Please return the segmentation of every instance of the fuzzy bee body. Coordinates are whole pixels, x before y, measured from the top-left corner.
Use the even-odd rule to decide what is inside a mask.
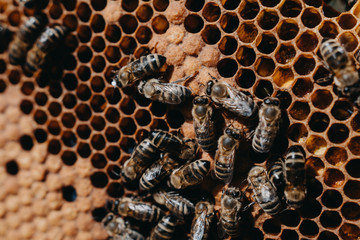
[[[28,51],[31,47],[45,25],[47,18],[43,15],[35,15],[26,20],[20,27],[9,47],[9,59],[11,64],[18,64],[25,60]]]
[[[175,135],[163,130],[155,130],[150,133],[149,139],[157,146],[157,147],[160,151],[167,152],[173,154],[180,154],[181,152],[183,141],[179,137],[175,136]]]
[[[251,96],[249,96],[226,83],[222,82],[214,81],[210,80],[207,84],[206,94],[209,96],[214,103],[224,108],[237,115],[238,117],[246,119],[252,119],[256,117],[258,112],[258,107]]]
[[[269,166],[268,171],[268,176],[271,183],[276,187],[278,193],[283,191],[285,185],[284,170],[284,163],[282,159],[283,158],[279,158]]]
[[[299,147],[293,145],[288,151],[286,155],[285,162],[285,176],[286,186],[284,192],[287,204],[291,207],[298,208],[302,206],[306,196],[305,177],[305,157],[303,153]]]
[[[137,81],[144,79],[146,77],[158,72],[160,68],[164,65],[166,61],[166,57],[158,54],[148,54],[150,55],[143,56],[136,60],[129,63],[125,66],[118,70],[116,72],[112,80],[112,86],[124,87],[133,85]]]
[[[259,123],[255,130],[255,133],[252,142],[252,147],[256,152],[263,153],[268,153],[270,150],[276,137],[277,133],[279,129],[279,125],[281,117],[281,110],[279,106],[280,103],[278,98],[266,97],[259,111]]]
[[[208,237],[208,233],[210,229],[210,225],[212,220],[214,216],[214,201],[210,202],[209,200],[203,200],[198,202],[195,206],[195,216],[192,222],[191,231],[191,240],[206,240]]]
[[[213,110],[210,105],[209,98],[205,96],[196,96],[193,102],[192,115],[194,120],[193,121],[196,138],[199,144],[204,151],[210,153],[214,152],[216,149],[216,139],[214,123],[213,118]]]
[[[67,27],[58,25],[52,28],[47,27],[41,34],[27,55],[26,61],[26,65],[27,69],[34,72],[35,71],[44,64],[46,58],[52,50],[53,51],[57,44],[64,38],[67,31]]]
[[[164,214],[162,210],[158,207],[149,203],[147,203],[132,199],[127,197],[123,197],[114,201],[110,199],[107,203],[107,207],[110,211],[123,217],[130,217],[141,221],[148,222],[157,222]]]
[[[114,240],[116,239],[127,240],[145,240],[145,239],[141,234],[134,230],[133,230],[126,225],[125,221],[121,217],[117,217],[112,213],[108,213],[102,221],[102,223],[109,236],[113,237]]]
[[[159,193],[154,193],[153,196],[154,200],[159,204],[163,205],[169,209],[173,214],[180,218],[183,218],[193,213],[194,211],[194,205],[190,201],[185,198],[174,192],[157,192]]]
[[[166,215],[168,216],[164,216],[154,228],[150,236],[149,240],[171,240],[175,231],[177,223],[177,218],[173,215]]]
[[[281,207],[281,203],[275,188],[272,184],[268,178],[266,171],[263,167],[258,166],[254,166],[248,173],[248,183],[252,186],[254,194],[256,201],[265,212],[270,215],[274,215],[280,212]]]
[[[226,128],[223,135],[219,139],[218,144],[218,148],[215,155],[215,169],[214,167],[215,176],[219,179],[225,181],[225,183],[230,183],[232,179],[234,168],[235,154],[237,149],[239,145],[240,133],[237,129],[231,128]]]
[[[209,172],[210,170],[211,164],[209,160],[200,159],[189,163],[171,173],[169,181],[169,186],[170,186],[177,189],[183,189],[192,186],[200,184]]]

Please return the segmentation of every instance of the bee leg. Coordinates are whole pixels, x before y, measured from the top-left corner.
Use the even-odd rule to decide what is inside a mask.
[[[250,203],[242,209],[242,212],[244,212],[248,210],[251,206],[255,204],[255,202],[252,202]]]
[[[193,74],[188,76],[187,76],[181,79],[179,79],[173,82],[173,83],[177,84],[178,83],[183,82],[193,77],[195,74]]]
[[[217,82],[218,82],[218,79],[213,76],[209,73],[208,74],[211,78],[213,80]]]
[[[322,84],[327,84],[331,83],[332,79],[333,79],[333,75],[332,74],[326,77],[315,80],[314,82],[321,85]]]

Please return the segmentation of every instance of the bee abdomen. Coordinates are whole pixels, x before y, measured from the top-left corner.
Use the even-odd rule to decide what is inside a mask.
[[[327,39],[321,44],[320,49],[321,54],[328,65],[333,69],[340,69],[344,67],[348,62],[349,60],[347,54],[345,50],[336,40],[332,39]]]
[[[189,165],[188,165],[187,169],[184,169],[184,176],[186,180],[190,183],[192,182],[196,183],[196,184],[201,182],[206,175],[207,175],[210,170],[210,161],[201,159],[193,162]]]
[[[233,169],[231,165],[229,164],[224,164],[218,161],[216,161],[215,166],[215,174],[218,179],[223,180],[227,180],[233,173]]]
[[[278,213],[279,212],[281,208],[281,204],[280,200],[277,195],[274,195],[271,200],[267,202],[263,202],[259,203],[264,211],[268,214],[270,215],[274,215]]]
[[[151,132],[149,137],[153,144],[161,151],[172,153],[179,153],[181,149],[182,141],[177,137],[165,131],[158,130],[154,130],[156,131]]]
[[[172,215],[167,215],[169,216],[164,216],[160,221],[154,228],[149,240],[169,240],[173,238],[173,235],[175,231],[177,219],[176,217]]]
[[[234,221],[228,220],[224,218],[221,218],[222,227],[223,227],[226,233],[227,234],[232,237],[236,237],[240,235],[239,223]]]
[[[273,138],[270,132],[268,132],[265,134],[261,134],[261,130],[257,128],[258,129],[256,129],[254,137],[253,136],[252,146],[255,151],[261,153],[268,153],[270,150],[272,146],[275,136]]]
[[[137,204],[134,209],[135,210],[134,213],[133,217],[136,219],[143,221],[150,222],[157,222],[163,215],[163,213],[161,209],[156,206],[148,204],[140,203],[141,204]]]
[[[145,139],[136,147],[134,152],[134,156],[139,156],[140,159],[141,157],[142,162],[147,162],[151,164],[156,158],[157,157],[159,153],[159,149],[148,139]]]
[[[212,129],[210,131],[209,129],[209,134],[197,134],[196,132],[196,136],[198,143],[202,149],[206,152],[210,153],[215,151],[216,149],[216,137]]]
[[[283,162],[279,159],[273,163],[269,168],[268,171],[268,175],[269,179],[271,182],[277,189],[279,191],[284,188],[285,183],[284,174],[284,167]]]
[[[150,75],[157,71],[163,66],[166,61],[166,57],[163,56],[158,54],[148,54],[150,55],[143,56],[141,57],[137,60],[131,63],[131,68],[133,73],[136,78],[140,79],[144,77],[145,76]]]
[[[164,178],[169,174],[163,171],[163,168],[160,167],[160,171],[153,171],[151,167],[150,168],[146,170],[140,179],[139,185],[142,190],[148,190],[154,188],[158,183],[159,185],[160,181],[164,179]],[[156,164],[158,164],[157,162]]]

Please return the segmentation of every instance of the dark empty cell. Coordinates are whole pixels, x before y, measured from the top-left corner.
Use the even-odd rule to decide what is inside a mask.
[[[277,11],[269,10],[263,10],[257,19],[258,23],[261,28],[265,30],[269,30],[275,27],[277,24],[279,20],[279,18],[276,12]]]
[[[59,19],[63,12],[61,7],[60,4],[55,3],[53,4],[52,4],[49,10],[50,17],[53,19]]]
[[[83,101],[86,101],[90,99],[91,95],[91,91],[89,87],[85,84],[80,84],[76,90],[76,94],[79,99]]]
[[[152,102],[151,107],[150,105],[150,110],[153,115],[159,117],[161,117],[165,115],[166,111],[167,107],[166,109],[166,104],[158,102]],[[135,109],[135,106],[134,107]]]
[[[314,59],[310,56],[305,56],[303,55],[298,58],[295,63],[294,68],[297,73],[301,75],[306,75],[310,73],[314,70],[316,64]]]
[[[314,50],[317,46],[318,45],[318,41],[317,37],[315,33],[310,31],[305,31],[307,32],[302,33],[300,37],[297,41],[296,44],[298,48],[302,51],[306,52],[310,52]]]
[[[81,21],[86,22],[88,22],[90,18],[91,14],[91,10],[87,3],[82,2],[82,4],[81,2],[77,8],[76,13]]]
[[[320,112],[315,112],[310,118],[309,122],[309,126],[312,131],[318,132],[322,132],[326,130],[328,126],[330,121],[329,117],[325,114]]]
[[[218,62],[217,67],[219,74],[223,77],[230,77],[234,76],[238,69],[238,66],[235,60],[230,58],[224,58]]]
[[[136,133],[135,137],[136,141],[140,143],[142,141],[149,136],[149,132],[148,131],[143,129],[139,129]]]
[[[340,239],[333,233],[328,231],[325,231],[321,232],[318,238],[318,240],[336,240]]]
[[[109,165],[107,169],[107,172],[110,178],[115,180],[120,179],[121,174],[120,176],[121,171],[120,167],[116,165]]]
[[[116,128],[112,127],[108,127],[105,132],[105,134],[107,141],[112,142],[117,142],[120,138],[120,133]]]
[[[69,14],[67,14],[63,19],[63,25],[69,29],[71,31],[75,31],[78,25],[77,19],[75,15]]]
[[[112,24],[108,24],[106,29],[105,34],[106,39],[110,42],[115,43],[119,41],[121,37],[121,32],[120,28],[116,25]]]
[[[312,178],[307,178],[306,180],[307,196],[310,198],[315,198],[321,195],[323,188],[322,183],[317,180],[318,179]]]
[[[25,81],[27,82],[24,82],[21,88],[21,92],[25,95],[31,95],[34,89],[34,84],[31,82]]]
[[[256,78],[255,73],[250,69],[242,69],[244,68],[240,69],[236,78],[236,81],[239,86],[243,88],[249,88],[253,86],[255,82]]]
[[[122,8],[126,11],[130,12],[134,11],[137,7],[139,3],[138,0],[123,0],[121,3]]]
[[[119,197],[123,196],[124,192],[124,188],[120,183],[116,182],[113,182],[108,185],[110,186],[108,186],[106,191],[109,196],[115,198],[121,198]]]
[[[133,151],[136,146],[136,145],[135,141],[131,138],[124,138],[126,137],[122,138],[121,143],[120,141],[120,146],[122,149],[123,150],[127,153],[132,153]]]
[[[303,97],[307,94],[311,92],[312,92],[313,88],[313,82],[308,78],[300,78],[298,79],[297,79],[293,87],[292,88],[293,93],[298,97]]]
[[[121,17],[119,21],[120,23],[120,25],[124,33],[131,34],[131,33],[135,32],[136,29],[138,25],[136,18],[133,15],[127,14]]]
[[[184,117],[183,116],[179,111],[173,110],[169,110],[166,116],[167,116],[167,121],[168,123],[171,128],[180,128],[181,126],[185,121]]]
[[[80,125],[78,126],[76,131],[79,137],[83,139],[88,139],[91,133],[91,130],[88,125]]]
[[[331,164],[335,166],[339,166],[341,165],[347,160],[348,156],[346,151],[344,148],[336,147],[332,147],[328,149],[326,154],[325,155],[325,159]]]
[[[313,76],[314,82],[322,86],[324,86],[328,85],[332,83],[332,81],[328,82],[324,82],[322,83],[318,81],[319,80],[321,81],[322,78],[325,78],[329,76],[330,74],[329,70],[328,70],[322,66],[319,66],[317,70],[316,70],[314,75]]]
[[[204,25],[204,23],[203,19],[199,16],[195,14],[191,14],[187,16],[184,21],[184,26],[187,31],[191,33],[195,33],[200,32]]]
[[[140,26],[137,30],[135,35],[138,42],[142,44],[146,44],[151,40],[152,36],[152,32],[148,27],[144,26]]]
[[[151,24],[153,29],[155,33],[160,34],[162,34],[166,32],[169,27],[169,23],[165,16],[163,15],[159,15],[152,19],[152,24]]]
[[[117,146],[109,146],[105,151],[107,158],[112,161],[117,161],[120,157],[121,153],[119,147]]]
[[[94,112],[103,112],[106,107],[106,102],[105,98],[101,95],[94,95],[90,102],[90,104]]]
[[[82,103],[78,105],[75,110],[76,114],[79,119],[79,120],[84,121],[86,121],[90,119],[91,115],[92,115],[91,110],[89,106],[83,103]]]
[[[273,219],[267,219],[263,224],[263,230],[264,232],[269,234],[276,235],[281,232],[281,224],[275,220]]]
[[[103,136],[99,134],[95,134],[91,139],[91,144],[93,148],[97,150],[101,150],[105,148],[106,143],[104,138]]]
[[[105,88],[105,84],[103,78],[99,76],[94,76],[91,80],[91,89],[95,92],[99,93],[100,92]]]
[[[105,46],[105,42],[102,37],[98,36],[97,36],[93,38],[91,43],[91,47],[92,47],[94,51],[98,52],[102,52],[104,50]]]
[[[136,40],[132,37],[126,36],[122,38],[120,42],[120,47],[124,54],[132,54],[136,48],[137,46]]]
[[[280,0],[260,0],[262,5],[266,7],[275,7],[278,3],[279,5]]]
[[[72,186],[66,186],[62,187],[62,196],[65,201],[71,202],[75,201],[77,197],[77,193],[75,188]]]
[[[64,6],[67,11],[71,11],[75,9],[77,1],[71,0],[62,0],[61,2],[63,6]],[[45,0],[44,2],[46,2]]]
[[[138,110],[135,115],[136,122],[141,126],[145,126],[149,124],[151,121],[151,117],[150,113],[146,110]]]
[[[153,11],[151,7],[147,4],[144,4],[137,9],[136,14],[137,17],[140,22],[146,22],[150,20],[153,15]]]
[[[166,123],[163,119],[154,119],[150,126],[150,129],[160,129],[166,131],[170,130],[169,129],[168,125]]]
[[[336,211],[325,211],[321,214],[320,218],[320,222],[323,227],[328,228],[334,228],[338,227],[341,224],[342,220],[340,214]]]
[[[236,39],[230,36],[224,36],[221,40],[218,45],[219,50],[225,55],[230,55],[234,53],[236,51],[237,47],[237,43]]]
[[[220,15],[221,15],[221,11],[218,5],[219,4],[217,4],[213,2],[208,2],[205,6],[202,12],[203,17],[209,22],[213,22],[219,19]]]
[[[335,169],[328,169],[323,173],[324,182],[327,186],[336,188],[342,186],[344,182],[345,178],[344,174],[339,170]]]
[[[358,181],[352,180],[348,180],[344,187],[344,191],[345,195],[351,199],[360,199],[360,182]]]
[[[259,5],[255,0],[254,2],[250,1],[246,1],[240,8],[239,13],[240,11],[240,16],[244,19],[248,20],[253,19],[256,17],[259,12]]]
[[[106,89],[105,94],[107,100],[109,104],[116,104],[121,100],[121,96],[120,92],[118,88],[110,87]]]
[[[55,117],[59,116],[62,110],[62,108],[60,104],[56,102],[52,102],[48,107],[48,110],[51,115]]]
[[[328,107],[331,103],[333,99],[332,95],[331,94],[328,90],[321,90],[319,89],[312,94],[311,99],[312,102],[314,106],[320,109],[324,109]]]
[[[301,2],[296,0],[286,0],[280,8],[280,11],[283,16],[288,17],[295,17],[299,15],[302,9]]]
[[[305,199],[304,203],[299,210],[299,212],[302,218],[315,218],[319,216],[322,210],[322,205],[316,200],[312,198],[309,198]]]
[[[282,240],[298,240],[299,238],[299,237],[295,230],[284,229],[280,237],[281,239]]]
[[[204,4],[205,1],[203,0],[187,0],[185,3],[185,7],[189,10],[194,12],[198,12],[199,11],[203,8]]]
[[[284,20],[280,23],[278,29],[277,27],[277,32],[280,39],[283,40],[289,40],[294,39],[297,35],[299,31],[299,28],[297,24],[294,20],[286,19],[288,20]]]
[[[236,14],[230,12],[223,15],[220,20],[220,25],[223,30],[227,33],[231,33],[235,31],[238,28],[239,24],[239,20]]]
[[[95,57],[94,57],[91,63],[91,66],[94,71],[98,73],[102,72],[106,65],[106,63],[103,57],[101,56],[97,56]]]
[[[115,123],[119,121],[120,115],[118,111],[114,108],[108,108],[105,114],[106,119],[110,122],[113,123]]]
[[[360,137],[356,136],[358,137],[355,137],[351,138],[350,143],[349,141],[348,147],[351,152],[356,155],[360,155]]]
[[[135,123],[132,118],[123,118],[120,123],[120,128],[123,134],[127,135],[131,135],[135,133],[136,129],[136,127]],[[150,118],[150,115],[149,116]]]
[[[64,131],[62,135],[61,139],[65,146],[72,147],[74,147],[76,145],[77,139],[74,133],[73,133],[69,131]]]
[[[61,151],[61,145],[59,141],[60,140],[53,139],[48,142],[48,147],[47,151],[51,154],[56,155]]]
[[[267,54],[272,53],[275,49],[277,45],[277,41],[275,37],[272,33],[263,33],[257,40],[257,41],[256,45],[258,50],[262,53]]]
[[[351,202],[347,202],[342,206],[341,211],[342,215],[346,218],[344,219],[355,221],[360,219],[360,207],[357,203]]]
[[[78,145],[77,150],[78,154],[83,158],[88,158],[91,154],[91,149],[88,143],[86,143],[80,142]]]
[[[132,114],[133,113],[135,109],[135,105],[134,101],[130,98],[125,98],[121,101],[120,106],[120,108],[122,112],[128,115]]]
[[[60,134],[61,130],[59,123],[55,120],[51,120],[48,125],[48,129],[49,133],[56,136]]]
[[[77,59],[72,55],[69,54],[65,56],[63,62],[64,60],[64,69],[67,70],[74,70],[77,66]]]
[[[258,33],[258,31],[255,25],[251,23],[246,23],[246,22],[241,24],[239,30],[238,28],[237,34],[240,40],[245,43],[250,43],[254,41]]]
[[[316,223],[310,220],[304,220],[301,224],[299,229],[302,234],[306,236],[314,236],[318,234],[319,230],[319,228]]]
[[[15,70],[11,70],[11,72],[9,74],[8,79],[9,77],[9,82],[13,84],[15,84],[19,83],[20,79],[20,75],[19,71]]]
[[[91,120],[90,125],[91,123],[92,128],[97,131],[100,131],[104,129],[106,124],[105,119],[104,121],[103,117],[99,116],[94,116]]]
[[[59,98],[62,94],[63,90],[61,85],[60,82],[56,81],[52,81],[49,86],[49,91],[51,96],[55,98]]]
[[[62,162],[66,165],[70,166],[74,165],[77,159],[77,157],[75,153],[71,151],[64,151],[61,156]]]
[[[339,24],[342,29],[351,29],[356,25],[357,21],[352,14],[344,14],[342,15],[341,15],[338,21]]]
[[[351,121],[351,125],[352,129],[356,132],[360,132],[360,114],[356,114],[358,115],[355,115],[353,119]]]
[[[8,21],[10,24],[10,25],[14,26],[18,26],[20,23],[20,19],[21,19],[19,11],[15,10],[11,12],[8,16]]]
[[[90,25],[91,27],[95,33],[98,33],[103,31],[105,27],[105,23],[104,19],[101,15],[97,14],[95,15],[94,15],[91,21]]]
[[[87,46],[80,46],[77,53],[78,58],[82,63],[86,63],[90,61],[93,55],[91,49]]]
[[[355,50],[358,45],[358,41],[354,34],[350,32],[345,32],[340,35],[339,40],[340,44],[344,47],[346,51],[350,52]]]
[[[42,143],[46,141],[47,139],[47,132],[45,130],[38,128],[34,130],[34,135],[37,141],[37,142]]]
[[[108,179],[105,173],[101,172],[94,172],[90,177],[91,182],[94,187],[99,188],[104,188],[108,183]]]
[[[6,90],[7,86],[4,80],[2,79],[0,79],[0,93],[2,93]]]
[[[99,11],[103,10],[105,7],[107,3],[107,1],[99,0],[91,0],[91,6],[92,6],[94,10]]]
[[[346,166],[346,170],[349,174],[351,176],[355,178],[360,178],[360,159],[353,159],[348,162]]]
[[[165,11],[167,8],[169,4],[169,0],[153,0],[153,5],[155,9],[155,10],[160,11]]]
[[[79,44],[78,39],[74,34],[75,34],[77,33],[71,34],[73,33],[70,33],[66,35],[64,41],[64,45],[69,51],[70,52],[75,52],[75,51]]]
[[[301,19],[304,25],[309,28],[313,28],[317,26],[317,25],[321,23],[321,16],[319,12],[314,8],[306,8],[303,13],[301,17]]]
[[[92,166],[96,168],[100,169],[104,168],[107,164],[107,161],[104,155],[99,153],[94,153],[96,154],[92,155],[91,160]]]
[[[255,90],[254,92],[255,96],[261,99],[265,99],[264,98],[272,95],[273,91],[273,87],[271,83],[272,82],[270,82],[266,80],[260,80],[259,82],[258,80],[256,87],[255,85]]]
[[[4,60],[2,59],[0,59],[0,73],[4,73],[6,70],[6,64]]]
[[[329,140],[334,143],[341,143],[345,141],[348,138],[349,134],[349,129],[343,124],[338,124],[336,123],[331,126],[327,133]]]
[[[308,115],[310,112],[310,107],[307,102],[304,102],[296,101],[292,106],[289,111],[291,117],[297,120],[302,120],[306,119]]]
[[[236,9],[239,5],[240,4],[240,0],[221,0],[221,2],[224,8],[228,10],[232,10]]]
[[[297,227],[300,222],[300,218],[299,213],[293,210],[286,210],[279,214],[279,219],[283,225],[291,227]]]
[[[36,110],[35,114],[34,115],[34,120],[39,124],[44,124],[47,120],[47,116],[45,112],[41,110]]]
[[[313,176],[313,177],[317,176],[321,176],[323,173],[325,165],[321,159],[317,157],[311,156],[306,161],[305,169],[308,176]]]
[[[207,25],[203,30],[201,33],[201,35],[206,44],[215,44],[220,40],[221,34],[220,30],[218,29],[216,25]]]
[[[18,173],[19,169],[17,162],[15,160],[11,160],[7,162],[5,166],[6,168],[7,173],[11,175],[16,175]]]
[[[73,74],[65,74],[64,79],[63,77],[62,81],[64,85],[67,90],[75,90],[77,86],[78,82],[78,81],[75,75]]]
[[[322,37],[327,38],[335,38],[338,34],[339,33],[338,28],[336,24],[330,21],[324,21],[322,25],[319,30],[319,34],[320,33]]]
[[[328,208],[337,208],[342,205],[343,200],[341,195],[338,191],[334,190],[326,190],[323,194],[321,198],[321,200],[324,206],[325,206]]]
[[[263,57],[259,57],[255,64],[255,70],[261,77],[265,77],[269,76],[273,73],[275,68],[275,64],[271,58]]]
[[[133,95],[133,99],[135,100],[137,104],[144,107],[149,105],[151,102],[151,100],[147,98],[146,98],[142,95],[138,93],[137,93]]]
[[[358,238],[360,235],[360,230],[359,226],[352,224],[348,223],[344,223],[339,230],[339,234],[341,238],[341,239],[346,240],[351,240],[358,239]]]
[[[255,52],[252,47],[240,46],[236,54],[236,58],[239,63],[243,66],[250,66],[255,62],[256,56]]]
[[[66,108],[71,109],[76,105],[77,101],[76,97],[74,97],[76,96],[70,93],[69,93],[67,94],[63,97],[63,103]]]
[[[92,212],[92,216],[95,221],[100,222],[101,222],[104,217],[105,217],[108,212],[104,207],[100,207],[102,208],[95,208]]]
[[[292,98],[290,94],[285,90],[278,90],[276,94],[276,96],[280,101],[280,108],[282,109],[286,109],[290,106],[292,102]]]

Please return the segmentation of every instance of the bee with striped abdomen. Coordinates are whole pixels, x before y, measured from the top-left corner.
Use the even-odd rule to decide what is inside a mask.
[[[133,230],[128,226],[127,225],[123,219],[123,218],[115,216],[113,213],[108,213],[102,221],[102,223],[109,236],[113,237],[113,239],[130,240],[145,240],[145,239],[141,234],[134,230]]]
[[[288,151],[285,158],[285,178],[286,186],[284,192],[285,197],[287,204],[291,207],[298,208],[302,206],[306,196],[305,175],[305,157],[304,153],[300,147],[296,146],[291,146]]]
[[[173,238],[173,234],[174,234],[178,219],[173,215],[166,215],[168,216],[164,216],[154,228],[150,236],[149,240],[170,240]]]
[[[154,193],[153,196],[154,200],[159,204],[163,205],[169,209],[173,214],[182,219],[186,216],[193,214],[194,210],[194,205],[188,200],[177,193],[173,192],[166,192],[162,191],[160,192]]]
[[[143,79],[146,77],[158,72],[160,68],[164,65],[166,61],[166,57],[158,54],[148,54],[150,55],[143,56],[136,60],[129,63],[120,69],[116,71],[111,83],[115,88],[115,86],[122,87],[132,86],[135,82]]]
[[[200,184],[210,171],[211,164],[209,160],[202,159],[192,162],[188,163],[182,167],[172,172],[169,179],[168,184],[170,187],[178,189],[183,189],[192,186]]]
[[[53,51],[59,43],[65,36],[68,30],[65,26],[58,25],[52,28],[47,27],[41,34],[37,40],[34,45],[30,50],[27,55],[26,62],[26,68],[33,72],[35,71],[44,64],[45,60],[51,51]]]
[[[192,114],[195,133],[196,138],[200,146],[205,152],[212,153],[216,150],[216,139],[214,123],[213,118],[213,110],[210,104],[209,98],[205,96],[196,96],[193,102]]]
[[[138,200],[132,199],[128,197],[123,197],[116,200],[108,200],[107,205],[107,209],[110,211],[123,217],[130,217],[141,221],[148,222],[157,222],[165,213],[158,207],[149,203],[142,202]]]
[[[241,134],[239,130],[234,128],[229,127],[225,129],[225,130],[223,135],[219,138],[218,143],[218,148],[215,155],[215,164],[214,171],[215,175],[218,179],[222,180],[227,184],[231,182],[233,174],[234,169],[235,155],[236,151],[239,146],[239,142],[240,140]]]
[[[252,140],[252,147],[256,152],[263,153],[268,153],[270,150],[276,137],[279,127],[281,116],[280,102],[278,98],[268,97],[264,99],[264,101],[260,108],[259,115],[259,123],[255,130],[254,136]]]
[[[215,214],[214,213],[214,207],[215,201],[212,195],[211,194],[211,198],[207,198],[203,199],[196,204],[195,207],[195,216],[192,222],[191,231],[191,240],[206,240],[208,237],[208,233],[210,229],[210,225],[213,218]]]
[[[173,134],[163,130],[155,130],[151,132],[149,138],[157,147],[160,151],[167,152],[173,154],[180,154],[181,152],[182,147],[183,143],[183,140],[177,136]]]
[[[39,34],[46,24],[47,20],[43,14],[33,16],[28,19],[21,25],[9,47],[9,59],[11,64],[18,64],[24,61],[26,57],[28,51],[34,43]]]
[[[272,164],[270,164],[267,173],[268,171],[268,177],[270,181],[276,188],[278,193],[282,193],[284,189],[285,184],[284,173],[284,162],[282,158],[280,156],[279,158],[275,160]]]
[[[267,214],[272,215],[279,213],[281,206],[280,198],[278,196],[275,188],[268,178],[266,171],[263,167],[258,166],[254,166],[248,173],[248,183],[252,186],[254,195],[256,201],[260,206]]]

